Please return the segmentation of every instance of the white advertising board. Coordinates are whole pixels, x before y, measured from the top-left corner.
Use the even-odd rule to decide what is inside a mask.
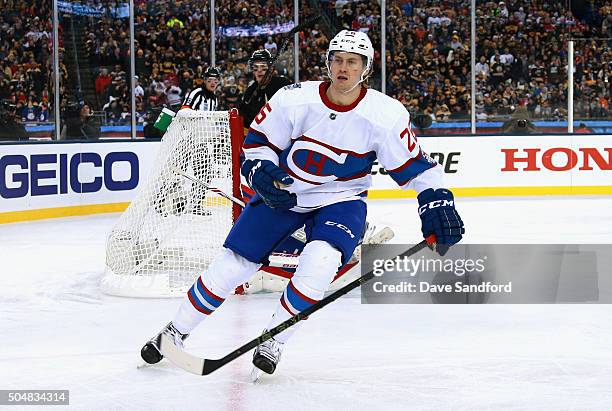
[[[0,213],[61,207],[80,206],[128,202],[132,200],[141,182],[145,180],[152,165],[159,146],[159,142],[115,142],[117,143],[29,144],[0,145]]]
[[[521,189],[532,188],[536,190],[523,190],[525,195],[537,193],[537,188],[550,187],[564,188],[568,194],[572,194],[572,188],[599,187],[600,192],[608,190],[612,194],[612,136],[602,135],[578,135],[570,136],[533,135],[521,136],[426,137],[419,140],[422,148],[441,164],[445,171],[445,185],[451,188],[465,188],[486,190],[490,195],[496,195],[496,190],[500,193],[507,193],[509,188],[515,188],[518,196]],[[373,170],[373,184],[372,191],[396,189],[395,183],[376,165]],[[540,194],[547,194],[546,190],[542,189]]]
[[[123,210],[135,196],[140,185],[145,181],[154,162],[160,142],[117,142],[50,144],[18,144],[0,145],[0,223],[42,218]],[[612,135],[531,135],[518,136],[426,137],[419,140],[422,148],[441,164],[445,172],[445,185],[453,190],[457,196],[471,196],[573,194],[612,194]],[[373,185],[368,198],[414,197],[414,192],[401,190],[376,162],[372,170]],[[44,213],[39,210],[57,210]]]

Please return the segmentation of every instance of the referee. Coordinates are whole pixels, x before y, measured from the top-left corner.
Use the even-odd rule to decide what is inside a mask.
[[[220,71],[214,67],[209,67],[205,72],[203,76],[204,80],[204,88],[199,87],[190,92],[185,98],[180,109],[190,109],[198,111],[216,111],[219,106],[219,98],[215,93],[220,80]],[[191,159],[195,177],[204,181],[210,185],[211,179],[210,168],[213,163],[225,160],[217,157],[222,153],[222,144],[213,137],[209,140],[203,140],[195,143],[195,148],[192,153]],[[191,209],[187,211],[197,215],[207,216],[211,216],[211,211],[205,206],[207,189],[195,185],[192,194],[194,200]]]
[[[200,111],[216,111],[219,105],[219,99],[215,92],[220,80],[220,71],[214,67],[209,67],[204,74],[204,88],[199,87],[190,92],[185,98],[181,106],[181,109],[188,108]]]

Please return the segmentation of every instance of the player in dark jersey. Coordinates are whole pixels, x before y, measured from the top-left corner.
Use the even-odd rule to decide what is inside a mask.
[[[272,63],[272,58],[270,52],[266,50],[257,50],[252,55],[248,63],[250,71],[253,72],[254,80],[246,90],[239,105],[239,111],[244,120],[244,125],[247,129],[255,117],[261,109],[279,89],[287,85],[292,84],[290,80],[282,76],[272,75],[269,81],[264,84],[261,83],[264,79],[266,73]]]

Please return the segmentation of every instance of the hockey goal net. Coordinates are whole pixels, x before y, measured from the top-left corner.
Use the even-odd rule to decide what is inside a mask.
[[[206,269],[220,249],[240,209],[229,201],[176,173],[172,168],[177,168],[229,194],[239,197],[239,156],[243,133],[242,124],[236,112],[206,112],[190,110],[180,110],[169,126],[162,140],[157,157],[147,180],[108,236],[106,246],[106,271],[102,281],[102,291],[113,295],[143,297],[159,297],[182,296],[193,283],[194,279]]]

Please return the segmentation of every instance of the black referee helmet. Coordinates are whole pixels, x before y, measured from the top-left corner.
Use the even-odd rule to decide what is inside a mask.
[[[203,79],[211,78],[215,78],[219,79],[221,76],[220,70],[218,68],[214,67],[209,67],[204,73],[203,77],[205,78]]]

